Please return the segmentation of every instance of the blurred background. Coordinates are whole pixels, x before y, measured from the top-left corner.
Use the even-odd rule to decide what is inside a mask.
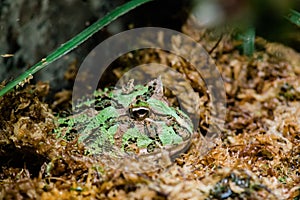
[[[64,74],[70,65],[79,65],[87,54],[98,44],[106,38],[121,31],[131,28],[147,26],[153,26],[169,28],[180,31],[183,24],[191,18],[196,19],[199,29],[206,27],[210,28],[237,27],[254,27],[257,36],[261,36],[270,41],[282,43],[300,51],[300,35],[299,28],[288,21],[285,17],[291,8],[300,11],[300,0],[267,0],[263,1],[259,0],[166,0],[162,1],[154,1],[146,4],[138,8],[123,16],[95,35],[82,45],[75,50],[39,72],[34,77],[34,81],[40,80],[50,82],[52,90],[55,91],[62,87],[72,87],[69,81],[64,78]],[[102,17],[110,11],[127,1],[123,0],[48,0],[33,1],[27,0],[0,0],[0,55],[9,54],[13,56],[5,57],[0,57],[0,81],[9,81],[16,77],[38,61],[46,56],[55,49],[98,19]]]

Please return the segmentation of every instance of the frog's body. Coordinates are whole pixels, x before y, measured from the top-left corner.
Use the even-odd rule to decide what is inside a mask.
[[[94,92],[94,98],[90,100],[86,100],[76,106],[76,112],[78,113],[66,118],[59,118],[58,121],[59,126],[55,131],[59,136],[67,139],[79,133],[79,142],[83,142],[86,146],[89,153],[96,154],[105,153],[111,146],[129,154],[142,155],[154,154],[163,149],[170,151],[172,155],[180,153],[188,148],[193,131],[193,126],[189,117],[184,113],[178,109],[169,106],[163,95],[163,87],[160,78],[150,81],[146,86],[138,85],[134,86],[133,82],[129,82],[126,86],[121,89],[98,91]]]

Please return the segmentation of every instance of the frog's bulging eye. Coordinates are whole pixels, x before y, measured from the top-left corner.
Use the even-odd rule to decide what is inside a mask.
[[[137,107],[129,108],[129,113],[130,111],[131,118],[138,120],[142,120],[149,116],[150,111],[148,107],[146,107],[140,106],[142,107]]]

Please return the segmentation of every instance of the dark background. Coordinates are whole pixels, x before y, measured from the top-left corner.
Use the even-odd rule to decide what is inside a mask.
[[[107,37],[132,27],[155,26],[168,28],[180,31],[182,24],[184,24],[190,14],[199,15],[212,20],[205,25],[209,27],[234,26],[254,26],[256,30],[256,34],[262,36],[271,41],[280,42],[290,46],[299,51],[300,45],[300,39],[299,28],[287,21],[284,17],[290,8],[300,11],[300,0],[293,0],[283,1],[269,0],[264,1],[254,0],[214,0],[210,1],[206,0],[196,0],[192,1],[186,0],[166,0],[162,1],[154,1],[141,6],[120,18],[101,31],[75,50],[34,75],[34,81],[48,81],[51,85],[53,92],[73,85],[64,79],[64,74],[70,64],[76,60],[79,66],[85,56],[98,44]],[[119,5],[123,4],[126,0],[104,0],[100,1],[92,0],[42,0],[38,1],[26,0],[0,0],[0,54],[14,54],[14,57],[4,58],[0,57],[0,81],[7,81],[11,80],[33,65],[69,39],[77,34],[89,25]],[[214,8],[217,13],[209,12],[205,13],[206,8]],[[220,18],[215,17],[222,13]],[[199,21],[204,20],[200,16]],[[198,11],[198,7],[203,8]]]

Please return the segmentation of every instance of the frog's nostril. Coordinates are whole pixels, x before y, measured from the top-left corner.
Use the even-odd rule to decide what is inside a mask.
[[[131,117],[132,118],[138,120],[142,120],[149,116],[150,111],[149,108],[145,107],[133,107],[135,108],[130,108],[129,110]]]

